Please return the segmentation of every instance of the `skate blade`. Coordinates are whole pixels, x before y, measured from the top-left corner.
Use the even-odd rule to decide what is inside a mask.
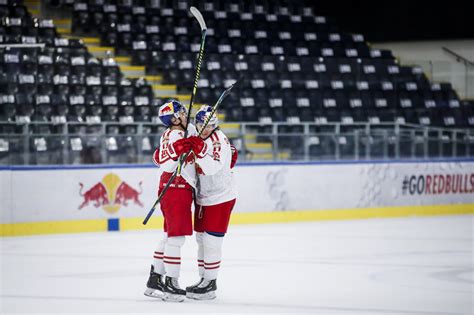
[[[144,293],[145,296],[156,298],[163,298],[163,293],[161,291],[149,288],[147,288]]]
[[[216,298],[216,293],[214,292],[207,292],[209,293],[200,294],[190,293],[189,296],[190,294],[189,298],[197,300],[211,300]],[[188,297],[188,293],[186,296]]]
[[[162,295],[162,300],[168,302],[183,302],[185,299],[185,295],[172,294],[168,293],[164,293],[163,297]]]

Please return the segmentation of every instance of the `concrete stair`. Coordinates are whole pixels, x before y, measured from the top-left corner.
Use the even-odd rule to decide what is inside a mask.
[[[273,144],[270,142],[256,142],[257,134],[245,134],[243,137],[243,144],[246,150],[245,159],[248,161],[269,161],[274,160],[273,149]],[[220,125],[225,134],[231,139],[240,137],[240,123],[225,123],[225,122]],[[276,160],[288,160],[290,157],[290,151],[283,151],[285,152],[280,152],[275,156]]]
[[[149,76],[146,75],[146,71],[144,66],[131,65],[131,56],[115,56],[115,47],[102,46],[101,43],[100,38],[94,37],[80,36],[71,34],[71,19],[53,19],[59,33],[65,38],[78,39],[82,40],[89,52],[97,58],[113,57],[116,61],[125,77],[132,79],[140,78],[144,78],[151,84],[156,97],[165,98],[175,98],[187,104],[189,103],[189,96],[177,94],[177,89],[176,85],[165,85],[161,84],[163,78],[159,75]]]
[[[252,143],[246,143],[246,149],[256,154],[259,154],[272,153],[273,147],[272,143],[268,142],[256,142]]]
[[[235,137],[239,136],[240,132],[240,124],[236,123],[221,123],[220,126],[223,131],[229,136],[227,137]]]
[[[177,86],[175,85],[154,84],[153,84],[152,86],[154,93],[156,97],[162,97],[162,95],[166,96],[167,95],[176,95],[177,93]]]
[[[247,153],[246,160],[251,161],[273,161],[274,159],[273,154],[271,153],[257,153],[251,154],[252,153],[248,154]],[[282,160],[280,161],[289,160],[290,156],[290,152],[279,152],[276,156],[276,160]]]
[[[40,17],[41,13],[41,1],[39,0],[25,0],[23,3],[34,18]]]
[[[71,35],[71,19],[53,19],[53,21],[58,33],[62,35]]]

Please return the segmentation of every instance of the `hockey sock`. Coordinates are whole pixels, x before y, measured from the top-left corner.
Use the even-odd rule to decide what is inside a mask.
[[[175,237],[168,237],[167,241],[165,245],[164,256],[164,260],[163,258],[165,270],[168,277],[178,278],[180,274],[181,254],[181,248],[185,241],[185,236],[179,236]]]
[[[217,278],[218,271],[220,267],[221,258],[222,254],[222,249],[223,237],[218,237],[204,232],[203,240],[204,250],[204,278],[207,280],[213,280]]]
[[[200,278],[203,278],[204,276],[204,248],[203,241],[204,233],[200,232],[196,232],[196,239],[198,246],[198,252],[197,257],[199,274]]]
[[[156,273],[163,275],[165,274],[165,269],[164,265],[163,260],[165,245],[167,241],[167,233],[164,233],[163,238],[158,244],[158,245],[154,253],[153,260],[154,269]]]

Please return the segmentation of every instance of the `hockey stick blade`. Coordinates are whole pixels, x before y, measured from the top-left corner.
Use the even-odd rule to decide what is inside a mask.
[[[214,103],[213,109],[211,113],[205,123],[201,129],[201,132],[198,134],[200,135],[202,131],[206,128],[209,122],[219,106],[223,101],[230,93],[233,88],[239,83],[241,79],[239,79],[235,82],[225,90],[221,94],[219,98],[215,104]]]
[[[207,27],[204,19],[201,13],[196,7],[192,6],[190,9],[190,11],[197,20],[199,22],[201,29],[201,31],[203,31],[207,30]]]
[[[217,110],[217,109],[219,106],[223,101],[230,93],[234,86],[236,86],[238,82],[239,84],[240,79],[239,79],[230,86],[227,89],[223,91],[218,99],[214,105],[211,113],[207,119],[202,127],[200,132],[199,132],[198,136],[202,136],[201,135],[203,131],[207,126],[212,118],[212,117]]]
[[[217,107],[224,99],[224,98],[228,96],[233,88],[241,81],[241,78],[239,78],[239,79],[226,89],[221,95],[215,105],[214,106],[216,110],[217,108]]]
[[[162,190],[156,201],[155,201],[143,222],[143,225],[146,225],[155,210],[155,208],[161,200],[166,192],[168,188],[177,175],[178,173],[178,169],[180,169],[183,162],[181,161],[186,161],[187,157],[191,152],[187,152],[184,156],[184,158],[180,159],[180,163],[167,183]],[[219,106],[223,101],[230,93],[233,88],[240,82],[241,78],[240,78],[223,92],[218,99],[213,107],[213,110],[206,121],[198,135],[199,137],[205,128],[206,127]]]

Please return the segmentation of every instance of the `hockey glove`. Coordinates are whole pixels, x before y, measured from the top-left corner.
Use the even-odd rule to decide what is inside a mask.
[[[177,160],[179,156],[190,151],[191,149],[191,143],[190,143],[188,138],[184,138],[176,141],[170,145],[168,147],[168,151],[170,156],[173,160]]]
[[[238,157],[238,152],[236,148],[234,147],[236,146],[230,145],[231,149],[231,152],[232,154],[230,168],[232,169],[235,165],[237,161]]]
[[[192,148],[193,151],[197,158],[203,158],[205,155],[207,150],[207,146],[203,140],[199,137],[195,136],[192,136],[188,138],[191,144]]]

